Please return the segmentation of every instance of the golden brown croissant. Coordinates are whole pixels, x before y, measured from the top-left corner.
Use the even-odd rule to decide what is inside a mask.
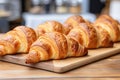
[[[67,36],[68,36],[75,39],[76,40],[81,44],[87,48],[98,48],[98,44],[97,40],[98,42],[98,38],[96,30],[90,23],[82,23],[80,24],[74,28],[69,32]]]
[[[111,17],[107,15],[102,15],[94,22],[95,26],[100,26],[101,27],[108,32],[113,42],[115,42],[120,41],[120,30],[119,23]]]
[[[82,17],[78,15],[76,15],[69,17],[65,22],[65,24],[70,24],[68,25],[74,26],[78,25],[80,23],[85,23],[86,22]]]
[[[87,54],[87,49],[79,44],[77,41],[71,38],[67,37],[61,33],[57,32],[49,32],[51,33],[46,33],[42,35],[32,44],[30,50],[28,55],[27,53],[26,62],[27,63],[36,63],[40,61],[43,61],[53,59],[63,59],[68,57],[83,56]]]
[[[4,34],[5,35],[1,38],[3,39],[0,39],[0,55],[12,54],[19,53],[27,53],[28,52],[31,45],[36,39],[37,38],[34,30],[28,27],[23,26],[19,26],[10,31]]]
[[[70,17],[65,21],[63,28],[64,26],[65,34],[68,34],[71,29],[74,28],[81,23],[85,23],[87,21],[85,20],[80,16],[79,15],[75,15]]]
[[[98,47],[112,47],[113,46],[113,42],[111,38],[109,33],[103,28],[99,26],[97,26],[94,24],[93,24],[95,29],[96,29],[97,34],[98,38]]]
[[[88,21],[86,21],[86,23],[92,25],[92,27],[94,27],[97,33],[97,37],[98,39],[97,44],[98,42],[98,47],[112,47],[113,45],[113,41],[111,39],[110,35],[106,30],[99,26],[97,26],[94,24]]]
[[[51,32],[56,31],[57,32],[64,33],[64,29],[62,24],[56,21],[48,21],[44,23],[39,25],[36,29],[36,32],[38,37],[42,34],[46,33],[47,32]]]
[[[88,48],[92,48],[105,47],[109,47],[113,46],[113,43],[111,39],[110,35],[106,30],[99,26],[95,24],[93,24],[90,22],[84,19],[80,16],[73,16],[69,18],[68,18],[64,25],[67,25],[63,27],[66,27],[67,30],[68,27],[68,32],[66,29],[68,36],[73,38],[83,45],[87,47]]]
[[[120,31],[120,23],[116,20],[115,20],[118,26],[118,27]]]

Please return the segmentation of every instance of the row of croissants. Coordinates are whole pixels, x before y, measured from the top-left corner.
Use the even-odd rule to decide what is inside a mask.
[[[6,55],[9,54],[24,53],[28,53],[26,57],[26,63],[30,64],[33,63],[37,63],[37,62],[49,60],[54,59],[63,59],[69,57],[73,57],[84,56],[88,54],[88,49],[94,49],[102,47],[112,47],[114,42],[116,42],[120,41],[120,25],[118,21],[107,15],[102,15],[100,16],[92,23],[84,19],[80,16],[79,15],[75,15],[70,17],[62,24],[56,21],[48,21],[44,23],[39,25],[36,29],[32,29],[29,27],[23,26],[19,26],[8,32],[3,35],[0,39],[0,56]]]

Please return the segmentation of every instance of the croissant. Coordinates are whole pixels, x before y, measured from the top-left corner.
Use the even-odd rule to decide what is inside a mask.
[[[79,42],[79,43],[87,48],[98,48],[98,41],[97,43],[98,39],[97,32],[96,30],[91,24],[87,23],[82,23],[80,24],[74,28],[69,32],[67,36],[68,36],[72,38],[73,38]]]
[[[26,59],[26,63],[36,63],[40,61],[43,61],[53,59],[63,59],[69,57],[83,56],[87,54],[88,52],[86,48],[80,44],[75,40],[66,36],[61,33],[57,32],[49,32],[51,33],[46,33],[40,36],[31,46],[28,54],[27,55]]]
[[[78,25],[80,23],[85,23],[86,22],[82,17],[78,15],[76,15],[69,17],[65,22],[65,24],[70,24],[68,25],[74,26]]]
[[[84,19],[80,16],[73,16],[71,17],[66,20],[64,25],[66,25],[66,26],[63,27],[66,27],[67,25],[68,30],[67,33],[68,36],[75,39],[76,40],[82,45],[86,47],[87,48],[92,49],[92,48],[107,47],[111,47],[113,46],[113,42],[110,36],[110,33],[103,28],[98,25],[95,24],[97,23],[92,23]],[[101,22],[102,24],[102,21]]]
[[[38,37],[42,34],[46,33],[47,32],[51,32],[56,31],[57,32],[64,33],[64,29],[62,24],[56,21],[48,21],[44,23],[39,25],[36,29],[36,32]]]
[[[31,45],[37,38],[34,30],[28,27],[23,26],[19,26],[15,28],[14,29],[4,34],[4,35],[0,40],[0,56],[3,55],[9,54],[22,53],[27,53],[28,52]]]
[[[77,26],[78,25],[80,24],[78,23],[85,23],[87,21],[85,20],[80,16],[78,15],[76,15],[69,17],[65,22],[63,28],[64,26],[65,34],[68,34],[70,30]]]
[[[106,30],[109,34],[113,42],[115,42],[120,41],[120,34],[119,36],[120,32],[120,27],[118,22],[111,17],[107,15],[102,15],[94,22],[95,26],[99,26]]]
[[[93,25],[97,32],[98,40],[98,47],[113,47],[113,42],[111,38],[109,33],[103,28],[99,26],[96,26],[94,23]]]

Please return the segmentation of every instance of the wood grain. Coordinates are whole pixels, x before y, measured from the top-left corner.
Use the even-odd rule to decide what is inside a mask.
[[[113,46],[115,47],[109,48],[102,48],[91,50],[89,50],[89,54],[87,56],[83,57],[73,58],[69,58],[61,60],[53,60],[44,62],[40,62],[36,64],[30,64],[32,65],[28,64],[25,64],[25,58],[26,54],[21,54],[11,55],[7,55],[3,57],[0,57],[0,60],[6,61],[19,64],[28,66],[33,67],[34,67],[47,70],[57,72],[63,72],[71,70],[80,66],[82,66],[89,63],[99,60],[112,55],[117,54],[118,54],[119,51],[120,53],[120,43],[117,43]]]
[[[47,71],[33,68],[28,67],[24,66],[20,66],[20,65],[13,64],[6,62],[0,61],[0,78],[1,80],[5,79],[18,80],[30,80],[28,79],[33,80],[81,80],[79,79],[88,80],[119,80],[120,78],[120,54],[116,54],[118,55],[115,55],[111,57],[104,59],[100,61],[95,62],[88,65],[83,66],[81,67],[68,72],[60,74]]]

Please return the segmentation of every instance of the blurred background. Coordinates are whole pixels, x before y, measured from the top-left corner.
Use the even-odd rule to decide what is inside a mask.
[[[0,32],[2,32],[3,33],[8,31],[19,25],[25,25],[30,27],[33,28],[37,27],[39,24],[49,20],[56,20],[62,23],[70,16],[73,15],[80,15],[84,18],[92,22],[100,15],[103,14],[107,14],[111,16],[115,19],[120,20],[120,0],[0,0]]]

